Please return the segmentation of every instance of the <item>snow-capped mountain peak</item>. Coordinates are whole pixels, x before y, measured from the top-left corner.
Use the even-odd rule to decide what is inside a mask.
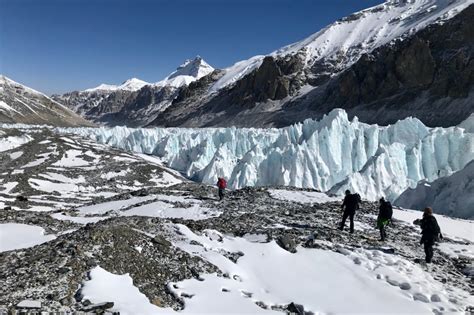
[[[194,59],[190,60],[188,59],[173,72],[163,80],[156,83],[153,85],[159,87],[168,86],[177,88],[183,86],[187,85],[213,72],[214,68],[204,61],[200,56],[196,56]]]
[[[83,92],[112,92],[120,90],[131,91],[135,91],[139,90],[146,85],[152,85],[158,87],[170,86],[173,87],[179,87],[190,83],[213,72],[214,68],[205,61],[199,56],[197,56],[193,59],[188,59],[173,72],[164,79],[153,84],[137,78],[132,78],[125,81],[121,85],[101,84],[96,87],[84,90]]]
[[[94,88],[87,89],[82,92],[95,92],[99,91],[104,92],[111,92],[119,90],[135,91],[141,89],[143,86],[151,84],[147,82],[136,78],[132,78],[125,81],[120,85],[102,84]]]
[[[167,78],[169,80],[175,78],[179,76],[190,76],[198,79],[213,72],[214,68],[204,61],[200,56],[196,56],[194,59],[190,60],[190,59],[186,60],[183,64],[178,67],[177,70],[170,74]]]
[[[474,3],[474,0],[389,0],[384,3],[355,13],[337,21],[308,37],[302,40],[279,49],[267,55],[256,56],[247,60],[241,61],[225,69],[225,75],[215,83],[209,92],[215,92],[234,83],[261,65],[263,60],[267,56],[278,58],[299,53],[303,56],[306,67],[310,67],[316,63],[321,62],[333,64],[335,73],[346,69],[357,61],[363,54],[367,53],[396,39],[413,34],[431,24],[449,19],[469,6]]]
[[[118,89],[125,90],[133,91],[141,89],[143,86],[151,84],[147,82],[139,79],[137,78],[131,78],[122,83],[118,88]]]

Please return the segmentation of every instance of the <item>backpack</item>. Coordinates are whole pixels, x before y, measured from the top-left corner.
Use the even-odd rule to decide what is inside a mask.
[[[351,194],[347,196],[347,199],[346,208],[353,211],[359,209],[359,203],[361,200],[361,198],[359,194],[355,193],[356,194]]]
[[[393,215],[393,209],[391,204],[389,201],[385,201],[381,206],[381,212],[380,214],[382,218],[391,220],[391,219]]]
[[[224,189],[227,187],[227,183],[224,178],[220,178],[219,177],[217,185],[219,187],[217,188]]]

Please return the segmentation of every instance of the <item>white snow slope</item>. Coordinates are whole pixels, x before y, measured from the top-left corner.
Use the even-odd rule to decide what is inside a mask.
[[[393,204],[406,208],[413,209],[422,209],[427,205],[431,206],[435,212],[453,216],[472,219],[474,218],[474,161],[471,161],[466,167],[450,176],[438,179],[432,183],[420,182],[416,188],[406,190]]]
[[[324,61],[335,65],[336,72],[345,69],[357,61],[362,54],[370,52],[379,47],[389,43],[395,39],[413,34],[433,23],[440,23],[454,16],[474,2],[473,0],[388,0],[384,3],[355,13],[348,17],[333,23],[316,33],[296,43],[289,45],[271,53],[270,56],[283,57],[297,53],[301,54],[306,65],[310,67],[313,63]],[[259,66],[265,56],[261,55],[237,63],[224,70],[226,74],[212,86],[211,92],[215,92],[222,88],[232,84]]]
[[[281,185],[311,188],[340,195],[346,189],[355,190],[370,201],[384,196],[393,200],[409,187],[414,188],[420,180],[432,181],[462,169],[474,158],[474,135],[459,127],[441,128],[428,128],[415,118],[408,118],[386,127],[362,123],[355,119],[350,122],[344,110],[335,109],[319,121],[310,120],[280,129],[255,129],[217,128],[195,129],[172,128],[136,129],[123,127],[107,128],[57,128],[61,132],[78,134],[111,146],[135,152],[157,155],[170,167],[183,173],[189,178],[213,185],[219,175],[227,178],[231,188],[240,188],[246,186]]]

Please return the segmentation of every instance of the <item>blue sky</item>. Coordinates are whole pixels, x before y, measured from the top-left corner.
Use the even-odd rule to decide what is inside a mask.
[[[85,89],[103,83],[117,84],[131,77],[136,77],[151,82],[159,81],[181,64],[186,59],[199,55],[216,68],[222,68],[255,55],[268,53],[283,46],[302,39],[334,21],[355,11],[381,3],[381,0],[154,0],[0,0],[0,72],[15,80],[48,94]]]

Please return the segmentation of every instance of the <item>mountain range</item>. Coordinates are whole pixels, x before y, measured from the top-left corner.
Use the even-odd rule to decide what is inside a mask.
[[[223,69],[215,69],[198,56],[185,62],[163,80],[152,84],[133,77],[119,85],[102,84],[94,88],[51,96],[55,102],[62,104],[94,124],[111,126],[124,125],[131,127],[199,127],[222,126],[253,127],[284,127],[308,118],[319,119],[335,108],[343,108],[351,117],[358,116],[363,122],[387,125],[409,116],[415,116],[428,126],[453,126],[466,119],[474,110],[474,0],[389,0],[377,6],[360,11],[337,21],[305,39],[265,55],[258,55]],[[12,121],[5,118],[0,117],[2,121]]]

